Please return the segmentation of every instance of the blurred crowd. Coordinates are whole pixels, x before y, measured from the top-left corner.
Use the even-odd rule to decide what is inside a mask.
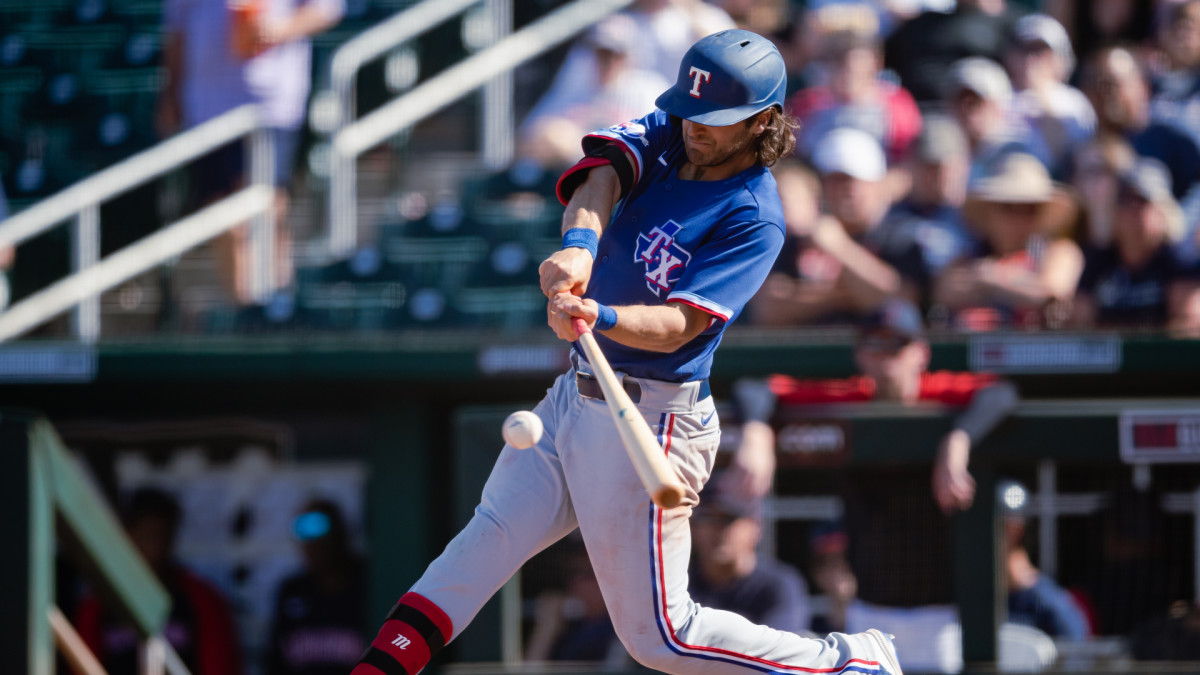
[[[696,37],[735,25],[773,37],[790,69],[788,111],[799,124],[797,151],[774,168],[787,217],[788,241],[775,271],[749,310],[751,321],[768,327],[853,322],[895,297],[915,303],[933,328],[969,331],[1106,326],[1195,330],[1200,324],[1200,267],[1197,263],[1200,161],[1200,1],[1106,2],[979,0],[830,0],[799,2],[764,0],[640,0],[630,10],[598,24],[569,54],[553,84],[521,128],[521,154],[548,167],[577,160],[577,139],[586,131],[640,116],[653,108],[653,99],[675,76],[671,66]]]
[[[603,20],[570,44],[552,76],[524,88],[516,109],[529,111],[518,129],[514,175],[549,175],[579,159],[579,139],[587,132],[643,116],[672,81],[681,55],[698,37],[737,25],[774,39],[790,68],[787,112],[799,123],[797,150],[774,168],[786,210],[788,242],[775,270],[742,322],[774,327],[852,322],[897,296],[917,304],[931,328],[959,330],[1115,327],[1195,331],[1200,324],[1200,189],[1200,1],[1179,0],[637,0],[625,11]],[[274,139],[275,233],[279,252],[271,278],[281,293],[273,299],[251,296],[248,228],[237,228],[214,241],[215,270],[227,302],[236,307],[295,301],[297,284],[288,212],[312,80],[312,40],[354,10],[343,0],[270,0],[211,2],[164,0],[161,86],[153,117],[159,139],[196,125],[245,102],[257,102],[265,109]],[[248,168],[239,142],[206,156],[187,172],[189,201],[206,205],[246,185]],[[25,248],[0,250],[0,272],[24,269],[14,300],[53,279],[55,267]],[[546,11],[563,0],[543,0],[537,7]]]

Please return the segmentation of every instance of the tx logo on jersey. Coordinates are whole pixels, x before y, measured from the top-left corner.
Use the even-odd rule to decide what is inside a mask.
[[[663,226],[654,228],[649,234],[639,234],[635,255],[635,261],[639,260],[645,264],[647,287],[658,296],[662,290],[670,291],[675,282],[680,278],[684,269],[690,260],[691,254],[674,242],[675,236],[682,227],[669,219]]]
[[[701,98],[700,93],[700,85],[709,82],[711,78],[711,72],[692,66],[689,71],[689,77],[693,77],[693,86],[689,93],[692,97]]]

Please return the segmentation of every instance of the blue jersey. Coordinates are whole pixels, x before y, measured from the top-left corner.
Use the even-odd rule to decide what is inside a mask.
[[[657,110],[646,117],[590,134],[583,141],[585,153],[604,143],[618,143],[636,164],[634,183],[615,211],[601,238],[585,296],[609,306],[650,305],[678,302],[699,308],[713,317],[708,327],[694,339],[673,353],[650,352],[622,345],[598,333],[595,337],[614,369],[638,377],[677,382],[708,378],[714,353],[727,326],[734,321],[765,280],[784,241],[784,220],[775,180],[766,168],[757,164],[732,177],[718,181],[692,181],[680,179],[677,172],[686,162],[681,125],[672,123],[665,111]]]

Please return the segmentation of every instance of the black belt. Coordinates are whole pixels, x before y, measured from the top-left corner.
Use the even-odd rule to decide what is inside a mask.
[[[595,375],[577,370],[576,375],[577,388],[581,396],[594,399],[605,400],[603,390]],[[641,396],[641,388],[639,383],[632,378],[622,378],[622,386],[634,404],[639,403]]]
[[[577,387],[580,395],[589,398],[604,400],[604,394],[599,382],[594,375],[577,370],[576,375]],[[641,396],[641,388],[636,379],[627,377],[622,379],[622,386],[634,404],[639,404]],[[700,381],[699,393],[696,400],[700,402],[711,395],[709,383],[707,379]]]

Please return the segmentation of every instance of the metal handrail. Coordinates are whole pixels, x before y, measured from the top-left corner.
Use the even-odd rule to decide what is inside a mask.
[[[258,117],[254,105],[245,105],[192,128],[96,173],[25,209],[0,222],[0,247],[14,246],[51,228],[76,214],[84,207],[115,197],[202,155],[258,129]]]
[[[355,106],[354,78],[363,66],[394,48],[440,24],[483,0],[429,0],[397,14],[347,41],[336,50],[331,61],[330,84],[337,110],[335,130],[352,122]]]
[[[274,202],[274,190],[268,186],[254,184],[198,212],[156,232],[18,302],[0,315],[0,342],[13,338],[66,310],[154,267],[239,225],[259,214],[269,212]]]
[[[511,0],[425,0],[348,41],[336,50],[331,62],[330,89],[334,112],[328,133],[334,139],[347,127],[355,123],[356,97],[354,86],[355,77],[362,67],[380,56],[478,4],[484,3],[489,14],[487,44],[493,44],[511,31]],[[330,197],[328,205],[329,245],[335,256],[349,255],[357,241],[354,168],[355,157],[347,158],[330,153]],[[499,139],[506,127],[511,137],[512,73],[506,73],[496,78],[485,88],[483,137],[487,164],[499,165],[511,160],[512,139]]]
[[[370,148],[397,134],[462,97],[504,75],[525,62],[540,55],[608,15],[632,4],[633,0],[575,0],[460,62],[353,123],[341,114],[330,144],[330,185],[329,208],[330,244],[334,255],[347,255],[356,245],[357,234],[356,183],[356,158]],[[386,51],[380,38],[372,45],[376,50]],[[427,5],[444,0],[428,0]],[[350,64],[350,56],[343,60]]]
[[[131,265],[127,256],[120,266],[106,266],[105,270],[120,269],[125,271],[118,275],[93,273],[100,267],[100,204],[238,139],[249,137],[250,178],[254,186],[266,190],[273,177],[273,140],[254,105],[244,105],[179,134],[76,183],[0,222],[0,248],[17,245],[72,218],[71,247],[72,275],[0,313],[0,342],[20,334],[74,306],[73,331],[79,339],[88,343],[98,338],[100,327],[99,294],[134,275],[123,273],[136,268],[137,275],[188,249],[171,248],[172,254],[156,253],[154,258]],[[255,297],[264,298],[271,290],[275,251],[270,215],[274,203],[256,198],[251,204],[245,197],[233,210],[252,223],[251,281]],[[109,258],[115,258],[132,250],[147,253],[155,248],[141,245],[162,231],[124,248]],[[179,222],[198,226],[208,221],[197,217],[204,213],[220,215],[226,211],[211,208]],[[222,222],[212,237],[239,224]],[[197,245],[205,240],[193,241],[187,248]],[[231,196],[213,206],[232,201]]]

